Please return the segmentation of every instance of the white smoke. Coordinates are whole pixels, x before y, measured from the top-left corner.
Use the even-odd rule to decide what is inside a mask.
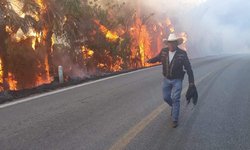
[[[224,53],[233,53],[250,52],[250,17],[249,13],[250,5],[250,1],[246,0],[227,0],[225,1],[211,0],[155,0],[140,0],[140,4],[141,4],[149,11],[155,12],[155,17],[159,16],[160,17],[164,16],[168,17],[172,20],[177,32],[187,32],[188,36],[188,48],[189,52],[194,56],[201,56],[213,54]]]

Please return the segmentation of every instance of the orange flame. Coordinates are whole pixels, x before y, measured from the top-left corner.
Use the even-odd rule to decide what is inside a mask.
[[[121,65],[123,64],[122,58],[119,57],[115,64],[111,66],[111,71],[121,71],[122,69]]]
[[[45,75],[43,77],[39,76],[37,78],[36,82],[36,86],[39,86],[45,84],[51,83],[52,79],[50,78],[49,71],[50,71],[48,61],[48,56],[45,56],[44,60],[45,64],[44,63],[45,67],[44,69],[45,71]],[[35,51],[36,50],[36,46],[37,42],[40,43],[42,42],[42,39],[45,39],[47,32],[47,31],[45,28],[42,32],[38,33],[32,30],[31,31],[28,35],[34,37],[32,41],[32,47]],[[53,35],[51,39],[52,42],[52,47],[55,44],[55,39],[56,41],[54,34]],[[51,50],[53,50],[53,49],[51,46]],[[41,0],[39,1],[42,2]]]
[[[183,43],[186,43],[188,39],[187,37],[187,33],[183,32],[179,35],[183,38],[183,41],[184,39]]]
[[[7,80],[9,85],[9,89],[12,90],[17,90],[17,82],[14,78],[14,76],[10,73],[8,73],[8,80]],[[3,84],[3,72],[2,61],[0,58],[0,83]],[[4,90],[2,86],[0,87],[0,91],[3,91]]]
[[[151,50],[151,41],[149,33],[146,25],[142,24],[142,22],[140,18],[136,18],[136,19],[135,23],[133,27],[131,27],[130,32],[131,36],[134,38],[134,42],[132,44],[132,49],[133,57],[136,58],[140,59],[141,63],[142,66],[146,65],[145,62],[146,58],[148,58],[152,57]]]
[[[6,32],[11,33],[13,32],[11,28],[12,27],[6,26],[5,29]]]
[[[12,38],[17,42],[19,42],[26,39],[30,37],[32,38],[32,42],[31,46],[33,49],[34,50],[36,49],[36,45],[38,41],[40,44],[42,35],[41,31],[40,33],[39,33],[35,31],[34,30],[33,28],[29,28],[29,32],[26,34],[23,33],[22,29],[19,29],[17,32],[17,33],[11,35]],[[10,28],[7,25],[6,27],[6,31],[9,30],[7,31],[12,32]]]
[[[101,32],[105,35],[107,39],[113,42],[118,40],[119,39],[119,35],[115,32],[113,32],[108,29],[103,25],[99,22],[101,21],[95,20],[93,21],[98,25]]]
[[[106,34],[106,38],[112,41],[116,41],[119,37],[115,32],[108,31]]]
[[[102,63],[100,63],[96,66],[99,68],[103,68],[105,65]]]
[[[51,38],[52,43],[52,47],[56,42],[56,37],[54,33]],[[53,50],[53,49],[52,48],[52,50]]]
[[[94,51],[85,47],[86,46],[82,46],[83,59],[84,58],[90,58],[94,55]]]
[[[170,19],[168,17],[166,20],[166,24],[169,29],[169,30],[171,33],[175,32],[175,29]]]
[[[36,0],[36,1],[41,8],[42,11],[45,11],[46,10],[46,6],[44,4],[43,0]]]
[[[104,63],[100,63],[96,66],[100,69],[102,69],[114,72],[120,71],[122,70],[122,66],[123,62],[122,58],[118,56],[119,57],[114,58],[109,55],[109,53],[106,49],[104,52],[104,54],[106,57],[107,62],[113,62],[111,65],[111,63],[109,64]],[[114,63],[113,61],[114,59],[116,60]]]
[[[46,56],[45,61],[45,69],[46,73],[45,77],[38,76],[36,82],[36,86],[43,85],[43,84],[47,84],[51,83],[52,80],[49,75],[49,68],[48,59]]]
[[[181,34],[180,32],[180,37],[183,38],[183,44],[180,46],[182,49],[187,51],[187,45],[186,45],[188,40],[188,36],[187,33],[183,32]]]
[[[14,76],[10,73],[8,73],[8,79],[9,89],[12,90],[18,90],[17,87],[17,82],[14,78]]]
[[[9,33],[11,36],[12,40],[17,41],[15,42],[20,42],[28,38],[31,38],[32,40],[31,46],[33,50],[36,50],[37,46],[38,48],[38,43],[39,43],[43,42],[41,46],[44,46],[45,43],[44,40],[45,39],[47,32],[45,28],[42,32],[36,32],[33,28],[29,28],[29,29],[28,33],[25,34],[20,27],[16,33],[14,33],[10,26],[5,26],[5,31]],[[46,73],[42,75],[39,75],[35,78],[37,78],[36,83],[37,84],[33,86],[38,86],[46,83],[50,83],[52,80],[49,75],[49,68],[48,59],[46,56],[44,59],[45,65],[44,63],[45,68],[44,69]],[[6,79],[9,85],[9,89],[12,90],[20,90],[16,87],[18,86],[18,82],[15,78],[15,74],[13,74],[9,72],[8,74],[8,78]],[[46,11],[47,7],[44,2],[44,0],[35,0],[35,2],[39,5],[41,9],[41,13],[43,13]],[[4,83],[3,82],[3,70],[2,61],[0,58],[0,84]],[[16,7],[14,7],[15,13],[16,11],[20,17],[25,17],[26,14],[22,12],[22,10]],[[34,13],[36,14],[28,14],[30,15],[37,21],[39,21],[39,13]],[[10,3],[14,6],[14,4],[19,4],[19,2],[17,3],[13,1],[10,1]],[[52,45],[54,45],[55,41],[55,37],[52,37]],[[0,91],[3,90],[0,85]]]
[[[34,51],[36,49],[36,45],[38,41],[40,43],[41,42],[42,34],[41,32],[39,33],[35,31],[33,30],[35,29],[30,28],[29,31],[28,35],[26,36],[34,38],[32,40],[32,47]]]
[[[50,83],[51,81],[49,74],[49,68],[48,57],[46,57],[45,60],[45,68],[47,80],[43,81],[46,83]]]

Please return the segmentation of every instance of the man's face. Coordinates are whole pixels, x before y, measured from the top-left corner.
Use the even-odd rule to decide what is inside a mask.
[[[172,42],[167,42],[167,45],[170,51],[175,51],[177,46],[177,42],[175,41],[170,41]]]

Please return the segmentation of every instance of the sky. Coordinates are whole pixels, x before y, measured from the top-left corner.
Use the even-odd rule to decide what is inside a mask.
[[[192,55],[202,56],[205,55],[210,55],[224,53],[241,53],[250,52],[250,0],[139,0],[141,4],[145,6],[148,10],[156,13],[156,17],[163,15],[167,16],[174,21],[173,23],[177,30],[176,32],[180,32],[185,31],[188,35],[188,49]]]

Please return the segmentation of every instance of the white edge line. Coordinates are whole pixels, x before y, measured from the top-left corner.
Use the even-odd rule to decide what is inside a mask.
[[[35,96],[30,96],[32,97],[25,98],[12,102],[11,102],[4,104],[0,105],[0,109],[4,108],[18,104],[23,103],[36,99],[47,96],[63,92],[69,90],[70,90],[81,87],[92,84],[99,82],[100,82],[111,79],[123,76],[132,74],[148,70],[149,70],[160,66],[153,66],[155,67],[151,67],[138,70],[129,72],[128,73],[124,73],[117,75],[113,75],[115,76],[107,77],[102,79],[94,80],[96,81],[91,81],[77,85],[69,87],[68,87],[61,89],[46,93]]]

